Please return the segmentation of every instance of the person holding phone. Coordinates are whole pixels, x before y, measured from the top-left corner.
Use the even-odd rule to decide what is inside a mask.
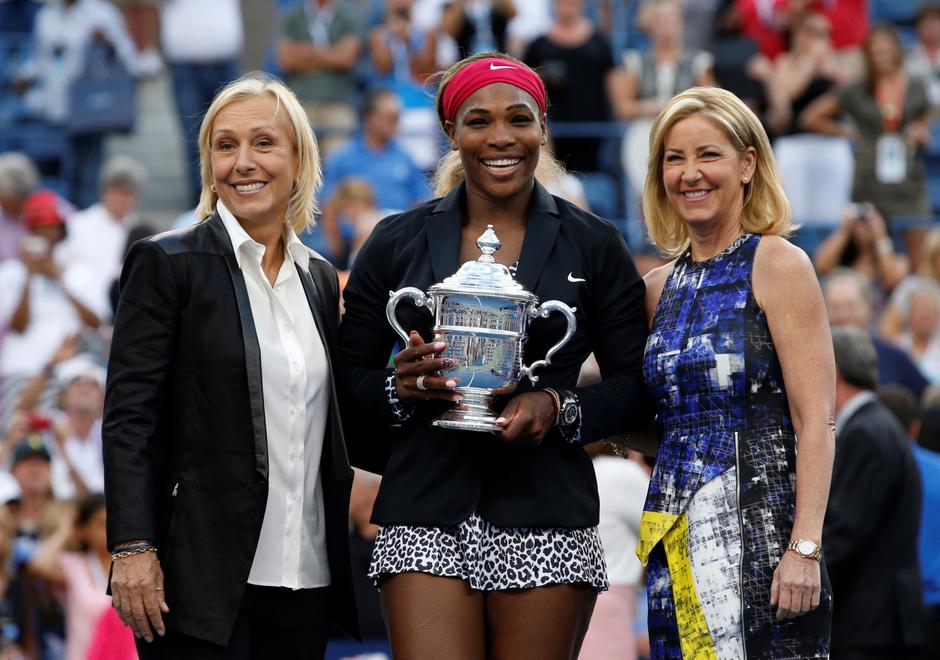
[[[907,256],[896,251],[882,215],[872,203],[863,202],[850,204],[845,207],[839,227],[822,242],[813,256],[814,265],[819,275],[826,275],[838,267],[850,268],[869,279],[883,294],[889,293],[910,273],[910,262]]]
[[[27,231],[20,244],[20,257],[0,262],[0,326],[8,327],[0,351],[0,376],[10,378],[26,378],[34,376],[42,370],[67,336],[98,327],[108,307],[99,275],[86,265],[74,262],[62,262],[56,249],[66,237],[66,218],[71,210],[68,204],[53,191],[40,189],[29,196],[24,203],[21,220]]]

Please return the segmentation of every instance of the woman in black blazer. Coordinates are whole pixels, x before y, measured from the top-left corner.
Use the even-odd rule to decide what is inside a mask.
[[[370,573],[380,587],[395,657],[568,659],[576,657],[598,592],[608,586],[597,532],[598,498],[592,463],[580,445],[639,427],[650,419],[640,366],[646,334],[643,283],[615,226],[549,194],[538,182],[560,173],[555,160],[538,154],[545,141],[545,91],[536,74],[516,59],[493,53],[466,58],[443,75],[437,99],[438,115],[454,149],[438,171],[438,199],[382,221],[360,252],[345,292],[345,315],[339,332],[346,431],[354,463],[385,473],[372,520],[382,526]],[[494,257],[515,272],[516,279],[541,299],[559,299],[576,309],[577,332],[541,374],[540,391],[523,382],[503,406],[497,434],[439,429],[429,423],[458,397],[441,344],[432,343],[432,317],[410,303],[399,305],[398,320],[412,331],[410,344],[394,356],[394,368],[387,366],[397,339],[384,314],[390,291],[409,285],[425,290],[480,254],[475,241],[491,223],[503,245]],[[552,317],[532,321],[525,349],[526,364],[540,358],[564,334],[564,320]],[[594,351],[605,380],[591,387],[575,388],[581,363]]]
[[[221,90],[206,113],[199,138],[203,183],[198,225],[135,243],[124,264],[110,359],[103,429],[109,543],[115,558],[111,584],[115,609],[137,635],[140,658],[322,658],[330,620],[357,635],[347,544],[347,511],[352,475],[345,449],[333,379],[338,318],[338,282],[332,266],[301,244],[295,235],[311,222],[321,176],[316,145],[308,121],[294,94],[278,80],[251,73]]]

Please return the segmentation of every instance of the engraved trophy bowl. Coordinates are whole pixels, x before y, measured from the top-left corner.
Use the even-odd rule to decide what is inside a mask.
[[[528,377],[534,385],[539,379],[536,370],[551,364],[551,357],[570,340],[576,329],[574,310],[563,302],[552,300],[539,304],[538,298],[513,279],[507,267],[496,262],[493,255],[502,245],[490,224],[477,241],[482,254],[478,260],[465,262],[455,274],[430,287],[427,294],[414,287],[406,287],[391,293],[386,308],[387,320],[408,347],[409,336],[396,319],[396,307],[403,298],[411,298],[418,307],[426,307],[434,316],[434,341],[447,341],[447,347],[440,356],[454,360],[455,367],[446,374],[459,379],[456,390],[464,398],[434,421],[433,426],[474,431],[497,431],[496,415],[491,408],[493,398],[513,392],[523,377]],[[561,313],[567,321],[566,333],[547,353],[544,358],[525,367],[523,350],[529,322],[537,317],[546,317],[553,312]]]

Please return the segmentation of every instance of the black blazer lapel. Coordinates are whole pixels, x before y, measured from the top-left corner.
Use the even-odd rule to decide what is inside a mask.
[[[528,291],[534,292],[559,233],[560,224],[558,208],[554,200],[547,190],[536,181],[534,187],[530,204],[527,228],[519,261],[516,278]]]
[[[262,379],[260,347],[254,323],[246,284],[232,247],[230,239],[219,216],[216,214],[206,221],[210,229],[217,248],[224,258],[228,267],[238,308],[244,346],[247,377],[247,384],[253,429],[254,449],[257,470],[264,478],[268,478],[268,460]]]
[[[325,327],[324,312],[322,298],[318,291],[315,279],[310,272],[305,270],[295,263],[295,267],[300,278],[308,304],[311,310],[319,335],[324,346],[331,375],[332,369],[331,357],[334,353],[335,347],[332,342],[332,338],[329,333],[325,331]]]
[[[461,204],[463,197],[465,184],[462,183],[438,203],[427,220],[427,239],[434,283],[439,282],[454,274],[459,267],[462,222],[461,213]]]
[[[335,384],[334,359],[336,352],[333,333],[328,330],[327,320],[328,316],[323,305],[324,298],[319,293],[316,278],[312,276],[312,268],[309,272],[294,264],[299,276],[321,340],[327,360],[327,364],[330,392],[330,423],[327,427],[331,444],[331,451],[329,455],[331,460],[331,478],[340,481],[349,477],[349,462],[344,439],[341,431],[339,406]]]

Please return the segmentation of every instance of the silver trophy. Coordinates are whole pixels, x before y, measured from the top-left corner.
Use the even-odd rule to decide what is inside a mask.
[[[575,332],[576,322],[573,309],[556,299],[539,304],[537,297],[514,280],[507,267],[496,262],[493,255],[502,246],[490,224],[476,243],[483,255],[476,261],[468,261],[453,275],[430,287],[427,294],[414,287],[406,287],[391,293],[385,312],[390,324],[408,347],[409,336],[396,319],[396,307],[403,298],[411,298],[418,307],[425,306],[435,316],[434,341],[447,341],[447,348],[440,356],[454,360],[455,367],[447,371],[447,375],[460,379],[456,391],[462,395],[462,400],[434,421],[433,426],[474,431],[496,431],[496,415],[489,406],[495,397],[511,393],[525,376],[534,384],[539,380],[535,370],[550,364],[552,356],[568,342]],[[548,351],[544,359],[527,366],[523,365],[523,351],[529,320],[547,316],[552,312],[560,312],[567,319],[567,329],[562,339]]]

